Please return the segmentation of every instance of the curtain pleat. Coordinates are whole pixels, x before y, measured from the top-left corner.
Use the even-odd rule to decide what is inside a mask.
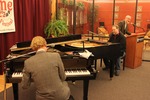
[[[18,42],[28,41],[32,39],[34,36],[39,35],[44,37],[44,28],[46,24],[50,19],[49,6],[49,0],[14,0],[14,10],[15,22],[16,32],[8,33],[1,33],[0,36],[0,61],[6,58],[6,57],[10,52],[10,50],[9,50],[11,47],[12,46]],[[3,67],[1,62],[0,67],[0,73],[1,75],[3,71]]]

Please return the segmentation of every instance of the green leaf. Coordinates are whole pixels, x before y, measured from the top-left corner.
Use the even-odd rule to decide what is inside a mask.
[[[65,21],[63,20],[58,20],[54,19],[54,20],[49,21],[44,30],[44,32],[47,36],[48,37],[54,35],[52,36],[59,37],[61,34],[61,36],[64,35],[62,36],[67,35],[68,35],[68,27]]]

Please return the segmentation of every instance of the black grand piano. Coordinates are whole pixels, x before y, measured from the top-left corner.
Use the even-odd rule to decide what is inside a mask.
[[[46,40],[48,45],[51,49],[49,49],[49,52],[58,52],[60,55],[64,64],[65,70],[65,71],[67,78],[66,80],[69,81],[83,80],[83,100],[88,100],[88,92],[89,80],[97,78],[96,77],[96,67],[97,59],[103,58],[107,58],[106,57],[112,60],[112,63],[110,69],[110,77],[113,77],[113,70],[114,62],[117,57],[119,57],[120,48],[120,44],[114,43],[103,43],[96,41],[88,39],[82,39],[81,35],[69,35],[69,36],[54,38],[48,39]],[[28,53],[26,52],[31,52],[31,48],[29,47],[31,42],[32,41],[28,41],[24,42],[16,43],[17,47],[12,49],[11,50],[10,58],[11,56],[12,58],[6,62],[6,82],[8,83],[12,83],[13,86],[14,100],[18,100],[18,83],[22,82],[21,81],[22,76],[22,72],[24,65],[24,61],[28,58],[34,55],[36,53]],[[88,58],[89,59],[84,58],[79,55],[79,52],[84,52],[85,49],[92,53],[93,55]],[[77,43],[78,41],[81,46],[82,47],[75,46],[69,44],[76,43]],[[85,46],[90,43],[97,44],[94,46]],[[15,55],[16,57],[13,58]]]

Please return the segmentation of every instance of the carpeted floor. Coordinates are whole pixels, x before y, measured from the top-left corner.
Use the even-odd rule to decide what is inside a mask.
[[[150,62],[143,61],[141,66],[135,69],[126,68],[123,72],[123,70],[121,70],[120,76],[114,76],[112,80],[109,80],[109,74],[107,71],[103,71],[102,68],[98,68],[99,72],[97,75],[97,76],[96,80],[91,80],[89,86],[89,91],[88,100],[150,100]],[[73,96],[74,96],[75,100],[82,100],[83,96],[82,89],[83,88],[82,81],[76,81],[76,83],[75,85],[70,82],[68,82]],[[19,88],[19,100],[35,100],[35,90],[34,83],[29,90],[21,90],[23,89]],[[13,100],[12,89],[13,88],[9,88],[7,91],[7,100]],[[143,59],[145,59],[150,60],[150,51],[144,51],[143,55]],[[3,92],[1,92],[0,95],[0,100],[3,100]]]
[[[100,71],[97,76],[96,80],[94,80],[90,81],[89,92],[89,100],[150,100],[150,80],[150,69],[149,62],[143,62],[142,66],[139,67],[135,69],[132,69],[126,68],[125,71],[121,71],[121,72],[120,76],[116,76],[110,81],[109,79],[108,72],[105,72],[100,69]],[[76,99],[77,100],[82,100],[82,91],[79,90],[82,88],[82,84],[77,82],[76,81],[77,85],[70,85],[71,89],[72,89],[72,93]]]

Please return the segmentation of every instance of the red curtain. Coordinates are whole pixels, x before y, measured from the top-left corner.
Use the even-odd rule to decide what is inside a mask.
[[[27,41],[32,40],[33,37],[37,35],[44,36],[44,28],[46,24],[50,19],[50,13],[49,8],[50,10],[49,1],[50,0],[14,0],[14,10],[15,20],[16,32],[10,33],[4,33],[0,34],[0,60],[1,60],[5,59],[8,54],[10,53],[9,49],[17,42]],[[2,63],[0,65],[0,74],[2,74],[3,70]]]

